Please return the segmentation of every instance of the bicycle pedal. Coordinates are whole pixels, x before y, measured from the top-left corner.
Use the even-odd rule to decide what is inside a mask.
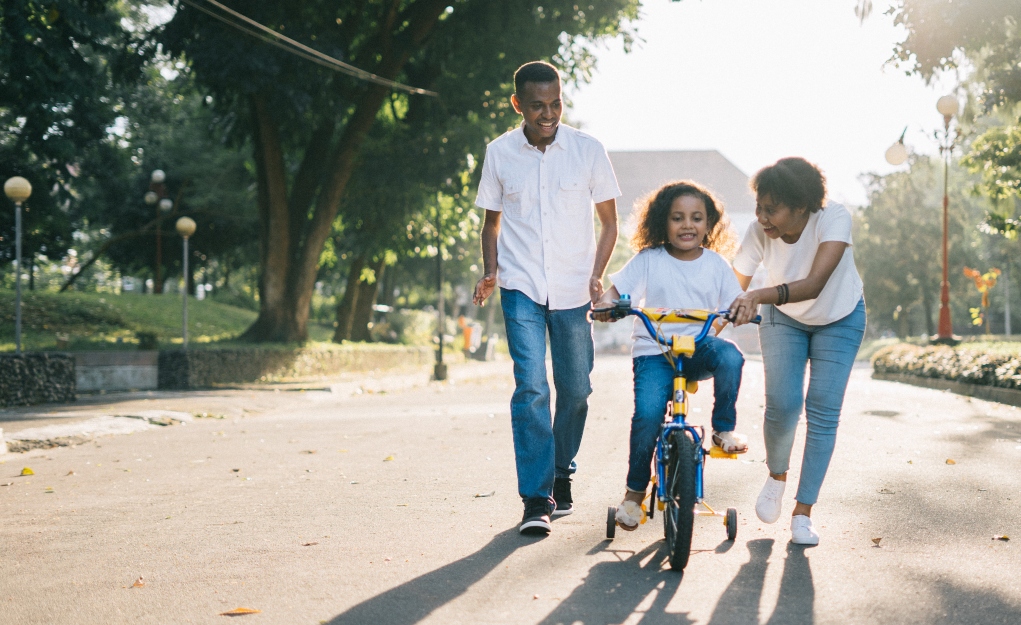
[[[713,445],[710,449],[709,453],[710,457],[714,458],[737,459],[739,454],[735,453],[729,453],[725,451],[718,445]]]

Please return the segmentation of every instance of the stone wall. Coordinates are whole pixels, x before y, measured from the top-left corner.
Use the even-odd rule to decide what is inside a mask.
[[[75,361],[71,355],[62,353],[27,353],[20,355],[5,354],[0,356],[0,407],[45,403],[74,401],[76,392]]]
[[[166,350],[159,352],[158,383],[159,389],[192,389],[244,383],[287,381],[334,375],[347,371],[364,371],[376,369],[390,369],[405,366],[419,366],[431,363],[434,359],[434,352],[431,348],[384,345],[343,345],[334,347],[299,348],[289,349],[269,348]]]

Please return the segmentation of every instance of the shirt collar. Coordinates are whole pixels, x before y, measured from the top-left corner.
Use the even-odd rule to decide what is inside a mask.
[[[569,134],[570,129],[561,122],[558,126],[557,134],[553,142],[546,148],[549,149],[555,147],[562,150],[568,150]],[[519,149],[524,149],[528,147],[532,147],[528,141],[524,131],[523,121],[516,130],[518,134]]]

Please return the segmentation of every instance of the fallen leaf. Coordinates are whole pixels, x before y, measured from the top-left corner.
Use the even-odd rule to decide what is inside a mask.
[[[34,471],[28,467],[24,467],[20,475],[25,476],[34,475]]]
[[[236,473],[240,471],[240,469],[238,468],[234,468],[236,469],[231,469],[233,470],[231,471]]]
[[[302,543],[301,546],[306,546],[304,547],[317,545],[320,543],[316,542],[308,542],[306,543]]]
[[[244,615],[261,613],[261,610],[254,609],[243,607],[239,607],[232,610],[218,614],[224,616],[240,616]]]
[[[955,465],[956,463],[956,461],[952,459],[947,459],[946,462],[947,465]]]
[[[392,461],[395,460],[395,455],[390,455],[383,459],[384,462]]]
[[[48,493],[53,493],[55,492],[53,487],[52,486],[48,486],[45,488],[45,492]]]
[[[75,471],[71,470],[65,475],[67,476],[71,476],[76,474]]]
[[[144,578],[141,576],[132,584],[131,588],[140,588],[145,586]]]
[[[407,507],[410,505],[406,503],[400,503],[402,504],[397,504],[397,507]]]
[[[887,488],[883,488],[878,491],[879,494],[895,494],[896,491],[893,491]]]
[[[533,595],[533,600],[535,600],[539,599],[539,595],[538,594],[534,594],[536,595]]]
[[[491,497],[495,495],[495,490],[488,493],[477,493],[473,496],[476,498],[482,498]]]
[[[877,538],[873,538],[871,539],[874,544],[878,547],[881,546],[880,543],[882,539],[881,537]]]
[[[1008,541],[1010,540],[1009,536],[1005,535],[998,535],[992,537],[992,540]]]
[[[307,454],[316,454],[317,452],[317,450],[305,450],[300,453]]]

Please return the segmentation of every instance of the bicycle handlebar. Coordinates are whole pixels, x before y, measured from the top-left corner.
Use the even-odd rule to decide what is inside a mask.
[[[621,319],[630,315],[637,316],[643,323],[650,336],[655,338],[660,344],[669,347],[672,339],[664,339],[653,326],[650,314],[660,317],[656,320],[683,323],[703,322],[703,326],[695,338],[696,343],[703,340],[708,333],[714,321],[720,318],[730,322],[730,310],[711,311],[705,310],[665,309],[652,309],[632,308],[630,297],[623,294],[613,307],[595,309],[589,310],[589,318],[594,313],[609,312],[612,319]],[[761,322],[761,315],[757,315],[751,322],[757,324]]]

